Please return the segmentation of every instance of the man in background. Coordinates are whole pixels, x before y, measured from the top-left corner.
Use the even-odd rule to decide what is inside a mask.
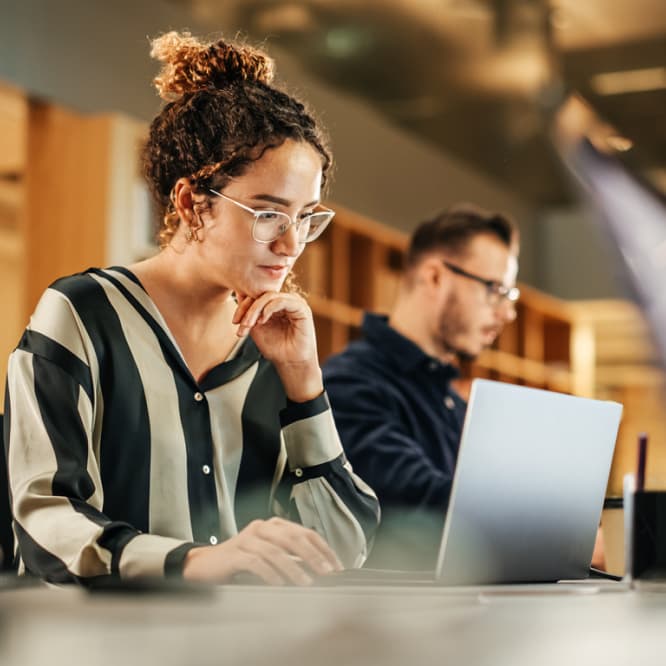
[[[515,318],[514,304],[520,295],[515,283],[518,267],[518,232],[509,218],[469,205],[458,205],[421,224],[412,235],[397,300],[389,317],[367,313],[362,324],[363,338],[350,344],[342,353],[329,359],[324,368],[324,380],[345,451],[356,472],[371,485],[379,497],[383,516],[368,566],[425,569],[434,568],[459,445],[466,404],[451,383],[459,374],[459,361],[474,359],[483,349],[491,345],[507,323]]]

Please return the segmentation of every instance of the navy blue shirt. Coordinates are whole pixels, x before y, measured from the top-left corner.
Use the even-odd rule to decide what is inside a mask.
[[[324,381],[344,449],[355,470],[377,493],[384,517],[383,526],[396,511],[413,521],[414,516],[429,513],[435,517],[433,546],[438,543],[445,510],[448,502],[466,407],[466,403],[451,386],[451,380],[458,376],[458,369],[428,355],[417,345],[389,326],[387,317],[367,313],[362,324],[363,338],[353,342],[341,353],[330,358],[324,366]]]
[[[428,555],[418,563],[433,567],[451,487],[466,407],[466,403],[451,386],[451,380],[459,376],[457,368],[428,355],[417,345],[389,326],[387,317],[367,312],[362,325],[363,338],[353,342],[341,353],[330,358],[324,366],[324,381],[344,449],[355,470],[377,493],[383,514],[376,547],[387,540],[389,531],[407,542],[405,524],[427,526]],[[396,566],[390,558],[379,563]],[[424,541],[423,530],[419,530],[418,541]],[[412,543],[408,551],[414,552]],[[377,565],[371,558],[370,564]]]

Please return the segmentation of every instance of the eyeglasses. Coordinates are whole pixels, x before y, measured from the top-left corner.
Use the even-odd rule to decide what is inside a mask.
[[[444,260],[443,263],[451,272],[475,281],[485,286],[488,302],[493,305],[497,305],[505,300],[514,303],[520,298],[520,290],[516,287],[508,287],[497,281],[484,278],[474,274],[470,273],[459,267]]]
[[[209,188],[210,192],[232,203],[255,216],[252,228],[252,235],[254,240],[261,243],[271,243],[284,234],[293,224],[298,234],[299,243],[307,243],[313,241],[319,237],[334,217],[335,212],[326,208],[322,210],[302,215],[299,219],[293,219],[286,213],[273,210],[257,210],[245,205],[218,191]]]

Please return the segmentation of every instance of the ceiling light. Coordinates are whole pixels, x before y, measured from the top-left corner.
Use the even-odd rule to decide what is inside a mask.
[[[591,80],[592,87],[599,95],[610,95],[637,92],[643,92],[664,89],[666,88],[666,67],[654,67],[605,73],[594,75]]]
[[[634,145],[632,140],[624,136],[616,134],[611,134],[605,138],[607,144],[613,151],[618,152],[626,152],[630,150]]]
[[[313,31],[317,28],[316,23],[309,8],[305,6],[295,3],[288,3],[263,9],[256,14],[254,18],[254,26],[256,30],[263,33],[280,32],[304,33]]]
[[[328,30],[325,36],[325,44],[327,52],[330,56],[343,59],[357,56],[362,52],[366,51],[372,46],[373,40],[366,30],[360,27],[347,25],[343,26],[334,27]]]

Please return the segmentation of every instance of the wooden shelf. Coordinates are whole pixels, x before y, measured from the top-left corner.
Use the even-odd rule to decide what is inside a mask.
[[[504,378],[511,378],[514,382],[532,386],[536,386],[567,393],[571,392],[572,382],[572,375],[569,369],[565,367],[553,367],[537,361],[497,349],[488,349],[482,353],[475,363],[477,370],[483,370],[496,373]]]
[[[635,444],[638,431],[647,430],[660,442],[666,440],[666,383],[642,316],[634,304],[618,300],[570,302],[559,299],[520,283],[522,295],[517,307],[517,318],[499,337],[492,349],[487,350],[470,366],[465,366],[463,377],[456,382],[456,388],[466,397],[473,377],[483,377],[585,396],[619,401],[624,404],[624,413],[609,484],[609,494],[621,494],[623,475],[635,467]],[[331,203],[337,214],[331,229],[303,255],[296,267],[315,314],[321,358],[337,352],[358,335],[363,310],[389,312],[399,279],[408,239],[406,235]],[[655,447],[648,469],[647,482],[653,487],[666,487],[666,447]]]

